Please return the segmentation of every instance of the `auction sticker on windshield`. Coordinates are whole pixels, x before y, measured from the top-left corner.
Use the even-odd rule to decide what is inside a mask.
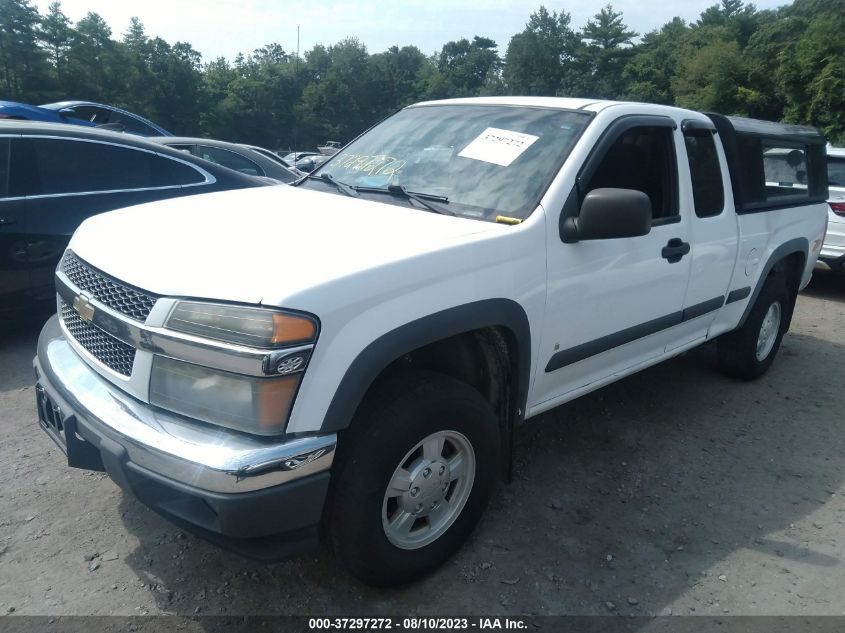
[[[458,155],[464,157],[491,163],[507,167],[536,141],[539,137],[527,134],[492,127],[488,127],[476,138],[465,147]]]

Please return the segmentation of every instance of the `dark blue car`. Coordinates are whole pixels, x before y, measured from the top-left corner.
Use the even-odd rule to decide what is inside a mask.
[[[11,119],[70,124],[92,127],[102,127],[114,131],[120,131],[143,136],[171,136],[171,133],[151,121],[130,112],[112,106],[86,101],[65,101],[35,106],[17,102],[0,101],[0,119]]]

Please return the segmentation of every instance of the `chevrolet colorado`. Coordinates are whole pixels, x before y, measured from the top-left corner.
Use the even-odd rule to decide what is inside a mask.
[[[39,423],[65,453],[70,466],[107,471],[114,482],[181,527],[242,554],[269,561],[289,556],[324,539],[353,574],[370,584],[401,584],[435,569],[466,540],[509,462],[514,429],[531,417],[714,338],[723,370],[742,379],[754,379],[768,370],[789,325],[798,290],[808,283],[825,235],[827,186],[824,139],[816,129],[701,113],[666,106],[559,98],[500,97],[421,103],[404,109],[359,137],[294,186],[217,193],[151,203],[90,218],[76,232],[56,272],[58,314],[44,326],[35,359]],[[804,172],[802,188],[780,182],[764,158],[786,152],[790,167]]]

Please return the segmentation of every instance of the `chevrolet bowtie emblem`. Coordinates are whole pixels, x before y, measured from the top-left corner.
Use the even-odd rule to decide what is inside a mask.
[[[95,311],[94,307],[90,303],[88,298],[84,295],[79,295],[74,298],[73,305],[75,311],[79,314],[80,318],[89,323],[93,318]]]

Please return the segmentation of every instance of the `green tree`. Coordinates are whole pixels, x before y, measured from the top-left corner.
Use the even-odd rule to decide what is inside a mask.
[[[635,52],[631,40],[639,34],[628,29],[624,22],[622,13],[614,10],[609,3],[592,18],[580,32],[581,44],[577,50],[576,58],[569,71],[564,75],[561,87],[566,94],[596,98],[618,99],[626,93],[623,75],[624,67]]]
[[[721,113],[746,115],[745,100],[743,91],[747,70],[738,44],[734,41],[715,41],[715,42],[694,51],[682,61],[678,73],[673,80],[672,87],[677,105],[687,108],[706,111],[716,111]]]
[[[753,5],[744,5],[741,0],[723,0],[722,4],[712,6],[705,10],[698,21],[693,24],[681,41],[676,74],[672,81],[672,89],[677,105],[696,109],[713,110],[727,114],[758,115],[762,112],[774,113],[773,101],[765,96],[766,80],[754,58],[746,52],[747,45],[759,25],[761,18]]]
[[[432,75],[433,79],[427,92],[429,97],[446,97],[477,96],[487,86],[495,82],[502,65],[502,61],[497,52],[497,43],[489,38],[474,36],[472,42],[464,38],[459,40],[447,42],[442,48],[436,60],[437,75]]]
[[[368,74],[372,76],[373,88],[382,98],[377,104],[375,116],[381,118],[402,107],[418,100],[421,96],[423,88],[420,84],[420,75],[423,68],[428,62],[426,57],[416,46],[406,46],[401,48],[393,46],[383,53],[370,55]]]
[[[804,21],[807,26],[796,40],[784,46],[778,57],[777,81],[786,101],[785,118],[790,121],[800,123],[810,123],[819,127],[832,139],[838,143],[845,143],[845,42],[842,37],[845,32],[845,13],[837,2],[803,2],[797,0],[791,10],[786,10],[786,15]]]
[[[154,93],[158,88],[159,79],[153,73],[151,69],[153,46],[145,31],[144,25],[138,17],[132,17],[128,28],[123,37],[123,45],[126,61],[126,65],[123,73],[124,81],[124,105],[141,113],[152,118],[158,113],[151,112],[151,100]]]
[[[317,66],[313,70],[316,80],[305,87],[301,98],[296,108],[301,131],[304,137],[314,143],[327,140],[347,141],[368,127],[376,119],[378,95],[374,94],[367,73],[369,56],[366,47],[356,38],[347,38],[323,51],[317,51],[308,58],[309,66],[313,61]]]
[[[149,97],[150,108],[149,115],[166,128],[177,134],[191,135],[199,133],[201,73],[201,55],[185,42],[176,42],[172,47],[163,39],[156,37],[150,41],[150,49],[149,66],[151,74],[155,77],[155,89]]]
[[[76,23],[75,32],[68,54],[66,86],[69,98],[87,99],[106,102],[113,101],[120,101],[123,93],[123,55],[118,43],[111,39],[111,29],[100,15],[90,12]]]
[[[0,90],[7,99],[24,100],[28,99],[39,100],[49,91],[48,65],[45,52],[38,46],[40,17],[36,8],[27,0],[0,0]]]
[[[540,95],[554,96],[560,87],[565,65],[572,63],[577,42],[575,34],[570,27],[571,17],[565,11],[551,13],[542,5],[537,12],[531,14],[524,30],[511,38],[506,54],[503,75],[506,90],[513,94]]]
[[[64,14],[61,8],[61,4],[58,0],[51,3],[48,8],[47,14],[43,19],[41,23],[40,39],[48,53],[50,62],[54,70],[58,87],[62,89],[65,68],[68,54],[74,34],[69,18]]]
[[[758,28],[758,14],[756,8],[753,4],[746,4],[741,0],[722,0],[721,4],[713,5],[702,12],[697,24],[704,27],[710,26],[725,27],[730,31],[731,39],[735,40],[741,48],[745,48],[751,37]]]
[[[625,99],[664,104],[674,104],[674,95],[672,88],[672,82],[678,67],[680,54],[689,29],[682,19],[676,17],[660,29],[647,33],[633,55],[623,69],[622,78],[626,86]]]

